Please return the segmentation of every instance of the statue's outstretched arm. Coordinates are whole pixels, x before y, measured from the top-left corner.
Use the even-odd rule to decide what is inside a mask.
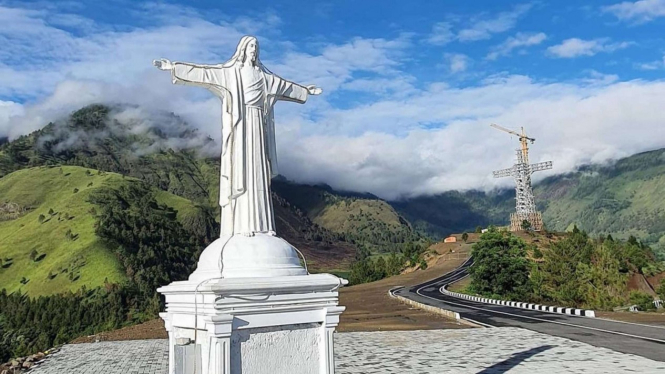
[[[304,103],[307,99],[307,95],[318,95],[322,93],[322,89],[314,85],[303,86],[299,84],[286,80],[278,76],[274,75],[273,76],[272,94],[276,96],[278,100],[292,101],[300,103]]]
[[[162,70],[171,71],[172,79],[174,84],[194,85],[206,87],[213,86],[224,86],[224,79],[221,67],[213,65],[205,65],[182,62],[172,62],[167,59],[162,59],[158,60],[153,60],[153,65]]]

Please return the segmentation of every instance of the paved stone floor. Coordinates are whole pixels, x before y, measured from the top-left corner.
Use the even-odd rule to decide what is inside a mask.
[[[489,329],[441,330],[396,332],[373,332],[337,333],[335,340],[336,374],[367,373],[480,373],[484,374],[513,373],[627,373],[665,373],[665,362],[659,362],[590,345],[517,328],[495,328]],[[167,374],[167,345],[165,340],[143,340],[141,341],[105,342],[65,346],[30,372],[37,374],[122,374]]]

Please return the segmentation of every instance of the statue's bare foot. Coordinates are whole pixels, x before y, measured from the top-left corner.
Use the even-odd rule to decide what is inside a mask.
[[[251,237],[255,236],[255,233],[253,232],[244,232],[246,233],[242,233],[242,235],[247,237]]]
[[[268,231],[267,234],[271,236],[277,236],[276,232],[274,231]]]

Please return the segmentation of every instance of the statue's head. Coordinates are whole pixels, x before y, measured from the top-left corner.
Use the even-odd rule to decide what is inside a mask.
[[[258,64],[259,60],[259,44],[257,38],[253,36],[243,36],[238,44],[236,51],[232,58],[229,61],[234,63],[238,62],[242,64],[249,62],[253,64]]]

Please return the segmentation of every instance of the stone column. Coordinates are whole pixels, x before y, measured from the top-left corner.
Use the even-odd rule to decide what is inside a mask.
[[[172,323],[172,319],[170,318],[169,313],[163,312],[158,314],[164,321],[166,330],[168,334],[169,340],[169,353],[168,374],[175,374],[175,357],[174,353],[175,349],[175,334]]]
[[[230,374],[230,351],[233,316],[226,314],[209,316],[205,318],[206,328],[208,332],[207,347],[202,362],[205,369],[201,372],[205,374]]]
[[[321,349],[322,351],[320,357],[322,358],[321,363],[322,366],[321,371],[322,374],[335,374],[334,355],[334,333],[339,321],[339,317],[346,307],[336,306],[334,307],[325,308],[326,313],[324,321],[321,328],[323,336],[322,335]]]

